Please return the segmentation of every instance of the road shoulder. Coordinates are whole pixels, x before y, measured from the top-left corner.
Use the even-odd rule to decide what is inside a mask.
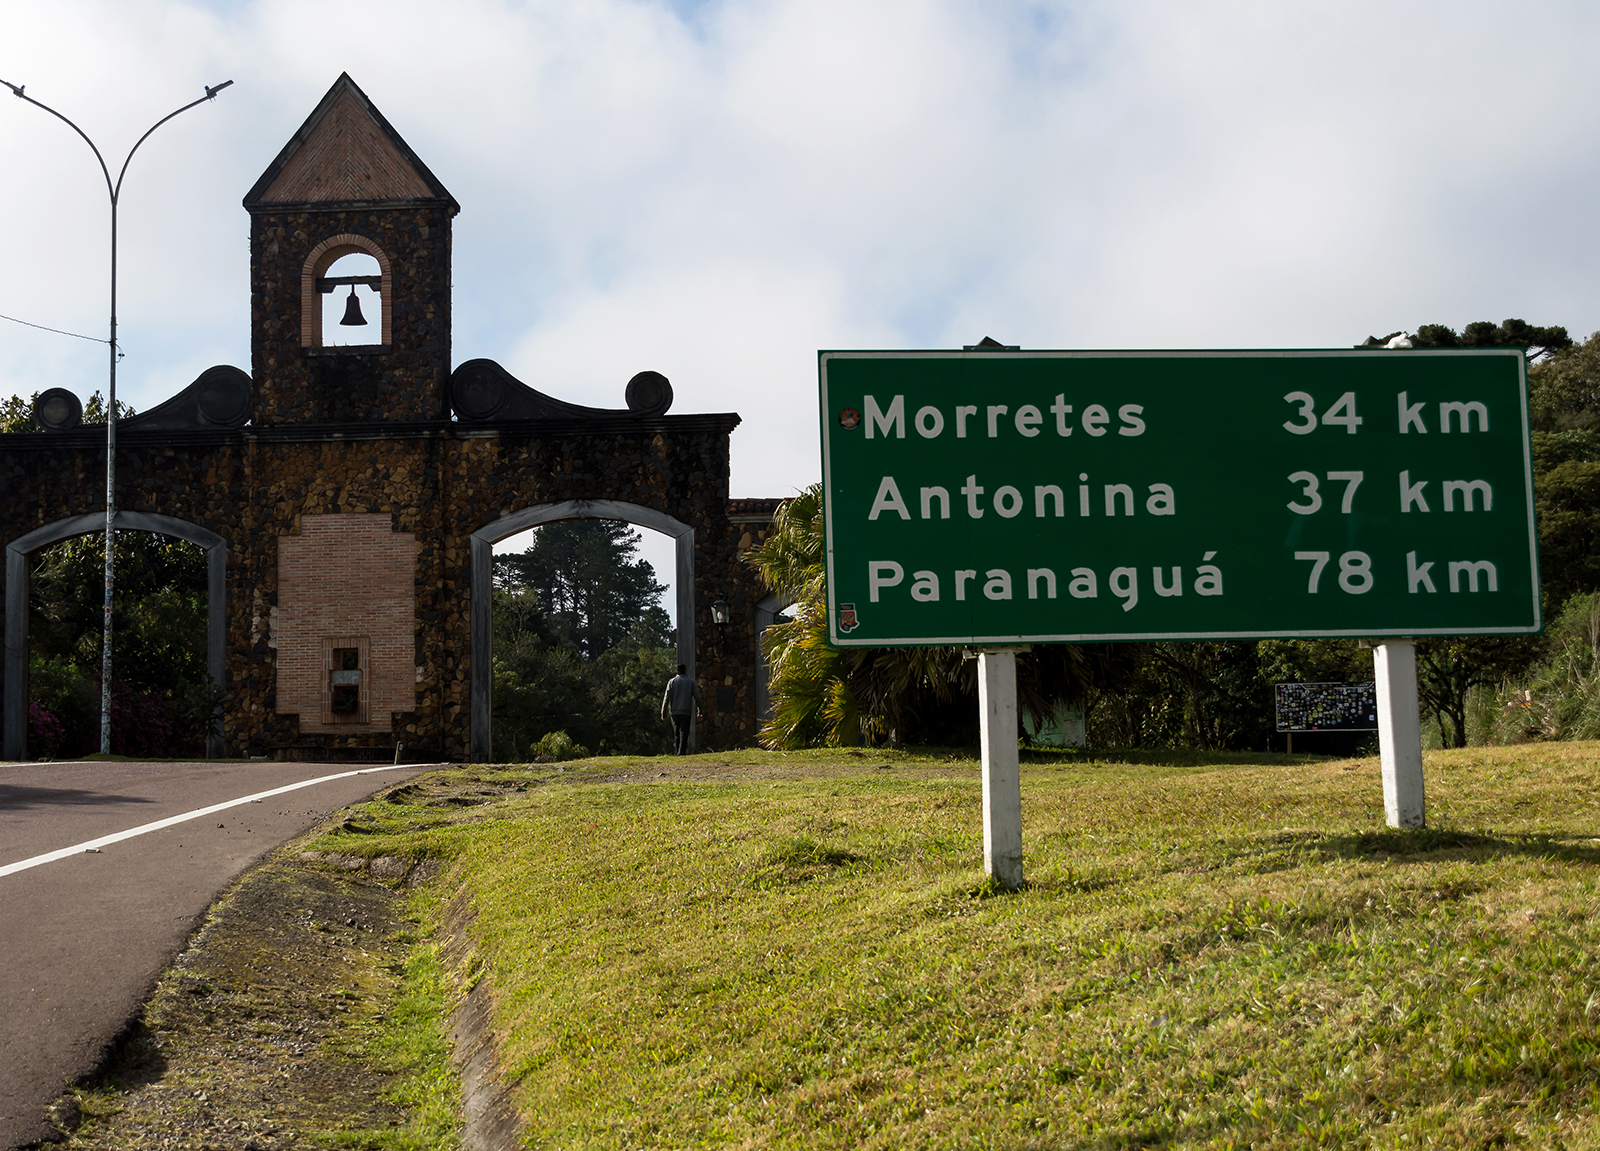
[[[430,877],[429,865],[392,864],[353,870],[299,858],[288,848],[242,877],[214,904],[205,923],[161,978],[151,999],[125,1029],[98,1070],[49,1109],[59,1140],[69,1147],[132,1151],[174,1146],[223,1147],[265,1151],[321,1146],[333,1131],[367,1132],[370,1146],[387,1146],[384,1134],[424,1134],[415,1130],[419,1117],[436,1126],[438,1115],[422,1117],[408,1087],[408,1055],[374,1047],[375,1021],[394,1010],[417,935],[405,915],[404,889]]]

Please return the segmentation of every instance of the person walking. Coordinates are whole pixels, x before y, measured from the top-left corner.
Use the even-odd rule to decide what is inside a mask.
[[[678,664],[676,675],[668,682],[662,702],[661,719],[665,722],[670,714],[675,736],[675,755],[686,755],[689,749],[692,716],[699,715],[702,719],[704,714],[700,710],[701,697],[696,681],[688,675],[686,665]]]

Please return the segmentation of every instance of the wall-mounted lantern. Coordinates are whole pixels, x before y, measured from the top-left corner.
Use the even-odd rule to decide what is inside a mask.
[[[728,605],[722,597],[718,596],[712,603],[710,607],[713,622],[720,628],[725,627],[730,620],[730,613]]]

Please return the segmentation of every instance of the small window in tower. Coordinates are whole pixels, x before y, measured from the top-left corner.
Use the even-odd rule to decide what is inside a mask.
[[[381,269],[376,258],[364,253],[351,253],[337,259],[317,281],[317,286],[322,295],[322,343],[323,347],[375,345],[382,343]]]

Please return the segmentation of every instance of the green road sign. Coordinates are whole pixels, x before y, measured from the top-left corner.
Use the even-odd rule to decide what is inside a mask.
[[[830,640],[840,646],[1230,638],[1532,633],[1541,628],[1524,355],[1518,348],[1235,352],[826,352],[819,354]]]

